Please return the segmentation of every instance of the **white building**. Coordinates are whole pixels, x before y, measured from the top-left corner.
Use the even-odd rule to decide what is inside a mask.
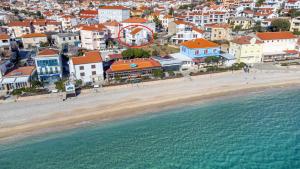
[[[289,32],[264,32],[262,33],[257,33],[256,35],[262,42],[263,40],[263,60],[266,61],[270,61],[286,59],[289,57],[294,57],[295,54],[298,58],[299,53],[296,50],[297,40],[298,40],[296,36],[293,33]]]
[[[103,81],[104,77],[104,73],[103,66],[102,58],[99,52],[100,51],[91,51],[85,53],[84,56],[74,57],[73,56],[71,60],[70,58],[69,68],[70,66],[70,77],[75,79],[73,80],[82,80],[83,83],[95,83]]]
[[[172,36],[171,39],[172,43],[175,44],[179,44],[186,41],[195,39],[199,38],[203,38],[204,36],[205,31],[202,30],[195,27],[186,27],[185,29],[176,33],[176,35]]]
[[[80,32],[82,49],[83,48],[91,50],[95,50],[98,49],[98,50],[107,48],[106,47],[106,41],[109,37],[109,30],[102,24],[97,24],[93,25],[84,25],[80,27]]]
[[[130,9],[123,6],[103,6],[98,9],[98,13],[99,23],[103,23],[110,20],[116,20],[118,22],[122,22],[122,21],[127,19],[130,18]]]
[[[35,59],[35,63],[37,70],[39,80],[44,82],[51,83],[57,81],[62,78],[62,63],[61,56],[59,52],[59,51],[52,49],[46,49],[39,52],[38,55]]]
[[[54,44],[61,49],[65,46],[69,46],[67,45],[74,46],[78,46],[80,43],[80,38],[79,33],[57,33],[59,34],[52,35],[52,37],[54,40]]]
[[[44,43],[48,42],[47,37],[47,35],[46,34],[38,33],[33,33],[29,34],[26,34],[22,36],[22,41],[24,48],[40,47],[41,42],[42,43]]]
[[[10,48],[10,37],[6,34],[0,34],[0,51],[3,50],[10,50],[11,46]]]

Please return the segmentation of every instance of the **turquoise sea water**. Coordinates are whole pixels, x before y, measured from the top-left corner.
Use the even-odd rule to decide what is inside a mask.
[[[168,168],[172,169],[191,168],[211,169],[220,168],[254,169],[258,168],[267,169],[286,169],[291,168],[300,169],[300,89],[277,89],[265,92],[248,94],[231,98],[226,98],[199,105],[188,106],[173,110],[145,115],[139,117],[96,125],[55,134],[40,136],[0,146],[0,169],[75,169],[84,168],[93,169],[128,168],[132,169],[153,168]]]

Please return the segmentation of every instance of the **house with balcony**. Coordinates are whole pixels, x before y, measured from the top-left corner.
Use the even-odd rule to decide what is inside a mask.
[[[38,33],[30,33],[32,34],[28,34],[22,35],[22,39],[23,47],[26,49],[36,47],[40,47],[41,42],[42,43],[44,43],[48,42],[47,36],[46,34]]]
[[[99,51],[88,51],[90,52],[85,52],[83,56],[72,57],[70,60],[69,64],[70,70],[70,78],[76,80],[82,80],[83,83],[98,83],[104,80],[104,74],[102,58]]]
[[[290,31],[295,32],[300,32],[300,17],[296,17],[291,19]]]
[[[74,32],[76,33],[60,33],[52,35],[52,39],[54,40],[54,43],[58,48],[63,49],[68,46],[79,46],[80,44],[80,39],[79,32]]]
[[[102,24],[95,24],[93,25],[83,25],[79,28],[80,30],[81,42],[82,48],[84,48],[90,50],[98,50],[105,49],[106,47],[106,40],[110,38],[109,30]]]
[[[171,41],[172,43],[177,45],[183,42],[195,39],[202,38],[204,37],[205,31],[202,30],[194,26],[188,26],[190,27],[185,27],[185,29],[178,32],[173,36],[171,37]]]
[[[35,64],[37,69],[38,79],[43,82],[48,83],[53,83],[61,79],[62,77],[62,63],[61,56],[58,50],[52,49],[45,49],[41,51],[40,51],[36,57],[34,58],[35,60]]]

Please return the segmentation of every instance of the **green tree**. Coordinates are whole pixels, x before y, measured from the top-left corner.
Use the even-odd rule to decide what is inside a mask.
[[[259,22],[256,22],[254,28],[253,26],[253,31],[256,32],[263,32],[263,28],[261,26],[261,22],[257,21]]]
[[[157,16],[154,16],[153,22],[155,23],[157,29],[158,28],[162,28],[162,23]]]
[[[157,78],[163,78],[164,74],[163,70],[159,69],[155,69],[157,70],[153,70],[153,76]]]
[[[152,56],[158,56],[159,54],[160,53],[156,50],[153,50],[152,52]]]
[[[60,80],[56,82],[55,83],[55,88],[60,91],[65,91],[65,81],[64,80]]]
[[[169,9],[169,13],[168,14],[173,16],[174,14],[174,9],[172,7]]]
[[[209,64],[218,63],[220,59],[220,57],[214,56],[209,56],[205,58],[205,63]]]
[[[258,6],[258,7],[262,5],[265,1],[266,0],[259,0],[256,2],[256,6]]]
[[[288,17],[289,16],[293,18],[300,16],[300,11],[299,11],[295,9],[290,9],[288,13]]]
[[[127,59],[142,58],[146,58],[150,57],[150,55],[149,51],[144,50],[139,48],[132,48],[128,49],[124,51],[121,53],[123,58],[123,59]]]
[[[288,20],[282,19],[276,19],[275,21],[274,19],[271,23],[271,27],[272,31],[276,32],[281,31],[289,31],[290,27],[290,22]]]

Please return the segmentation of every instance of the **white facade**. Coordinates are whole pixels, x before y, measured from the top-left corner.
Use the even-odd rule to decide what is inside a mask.
[[[295,50],[296,48],[297,42],[297,38],[293,38],[295,39],[281,39],[267,40],[263,40],[263,55],[281,54],[285,52],[283,51],[290,50]]]
[[[179,44],[185,41],[191,40],[199,38],[203,38],[204,36],[204,34],[200,32],[196,31],[191,28],[191,29],[184,30],[176,33],[176,35],[172,36],[171,40],[173,44]]]
[[[80,31],[81,41],[82,48],[88,49],[91,50],[98,50],[105,49],[106,47],[106,41],[109,37],[109,31],[104,25],[100,24],[95,24],[97,25],[86,25],[82,27]]]
[[[101,81],[104,79],[103,72],[103,64],[102,62],[96,63],[91,63],[74,65],[72,59],[70,61],[70,76],[76,77],[74,78],[77,80],[82,80],[83,83],[92,83]]]
[[[130,10],[124,7],[124,8],[119,7],[113,8],[114,7],[106,8],[103,7],[98,10],[98,13],[99,23],[103,23],[110,20],[116,20],[117,22],[121,22],[126,19],[130,18]]]

